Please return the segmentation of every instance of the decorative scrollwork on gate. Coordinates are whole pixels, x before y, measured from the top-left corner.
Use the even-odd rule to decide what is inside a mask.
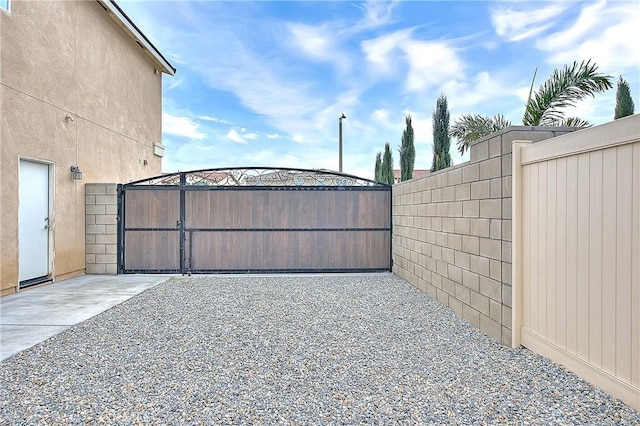
[[[374,181],[356,176],[320,169],[262,168],[247,168],[213,169],[174,173],[162,175],[147,179],[134,182],[127,185],[142,185],[175,186],[173,185],[226,187],[241,186],[297,187],[342,186],[386,186]]]

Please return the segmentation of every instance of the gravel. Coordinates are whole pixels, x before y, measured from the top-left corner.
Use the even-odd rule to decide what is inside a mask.
[[[168,281],[5,361],[0,372],[0,424],[493,424],[640,424],[640,413],[596,388],[556,364],[525,349],[511,349],[498,344],[449,310],[391,274],[368,275],[237,277],[202,276]]]

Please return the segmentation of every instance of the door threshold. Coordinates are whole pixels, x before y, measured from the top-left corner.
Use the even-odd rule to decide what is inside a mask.
[[[22,289],[30,287],[36,285],[44,283],[53,281],[52,277],[48,275],[44,276],[43,276],[30,279],[21,281],[19,283],[19,289]]]

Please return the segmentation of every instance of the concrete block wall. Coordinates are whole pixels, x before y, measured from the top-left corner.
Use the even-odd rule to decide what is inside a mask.
[[[85,212],[86,218],[85,240],[86,274],[106,274],[113,275],[117,274],[117,184],[107,183],[103,184],[85,184]]]
[[[470,148],[470,161],[423,178],[401,183],[393,186],[393,272],[451,309],[503,345],[511,345],[512,332],[511,247],[511,145],[514,140],[540,141],[573,131],[575,128],[511,127],[476,141]]]

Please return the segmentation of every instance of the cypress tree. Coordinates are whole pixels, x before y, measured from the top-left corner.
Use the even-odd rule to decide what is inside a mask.
[[[382,160],[381,157],[381,152],[378,152],[376,155],[375,165],[374,178],[375,181],[380,182],[380,172]]]
[[[435,112],[433,114],[433,161],[431,169],[432,172],[452,166],[450,152],[449,120],[450,116],[448,109],[447,100],[445,95],[441,94],[437,101]]]
[[[617,119],[631,115],[633,115],[634,111],[634,104],[630,93],[630,89],[628,83],[620,76],[618,83],[616,95],[616,105],[615,110],[614,119]]]
[[[410,114],[405,117],[406,127],[401,138],[401,145],[399,149],[400,159],[401,181],[412,180],[415,160],[414,133],[412,126],[412,118]]]
[[[393,185],[394,181],[393,170],[393,161],[391,149],[388,141],[385,145],[384,153],[382,157],[382,160],[380,172],[380,178],[379,182],[384,184]]]

